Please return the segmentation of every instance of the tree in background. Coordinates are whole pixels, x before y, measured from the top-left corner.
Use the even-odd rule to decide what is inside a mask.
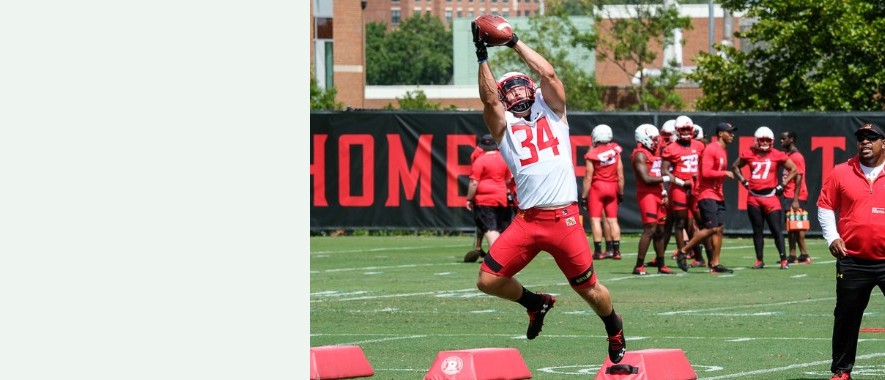
[[[514,30],[521,40],[525,41],[548,60],[556,69],[557,74],[565,86],[569,110],[599,110],[605,108],[602,99],[604,89],[598,86],[594,76],[583,71],[580,66],[586,64],[586,60],[576,62],[568,58],[569,51],[573,50],[573,46],[582,45],[592,51],[595,36],[591,34],[581,33],[574,25],[565,13],[557,11],[554,7],[544,16],[539,15],[530,17],[528,28]],[[495,54],[496,66],[509,67],[508,71],[519,71],[531,75],[532,73],[515,52],[505,47],[494,47],[489,51]],[[500,76],[505,73],[495,73]]]
[[[439,18],[426,13],[403,19],[398,28],[387,31],[387,25],[383,23],[368,23],[366,27],[366,64],[368,85],[440,85],[449,84],[453,75],[452,31],[448,30]]]
[[[421,89],[414,91],[407,91],[404,97],[400,98],[396,98],[400,109],[405,110],[441,110],[442,108],[441,103],[434,103],[429,101],[425,93]],[[392,110],[395,109],[393,105],[389,103],[384,109]],[[455,105],[450,105],[447,109],[452,110],[456,109]]]
[[[746,52],[728,46],[716,45],[721,54],[701,53],[696,60],[698,70],[689,77],[700,84],[703,94],[697,103],[698,110],[721,111],[881,111],[885,108],[885,4],[880,0],[826,0],[806,1],[784,0],[722,0],[722,6],[733,11],[746,11],[744,18],[755,18],[756,22],[748,30],[734,34],[749,44],[750,50]]]
[[[336,101],[337,90],[333,87],[324,89],[319,86],[312,66],[311,65],[310,76],[310,110],[339,110],[343,108],[343,104]]]
[[[646,70],[654,63],[664,46],[674,43],[683,43],[683,41],[674,41],[673,29],[692,29],[690,17],[680,16],[678,5],[674,2],[641,0],[632,2],[597,0],[567,0],[566,3],[570,13],[577,11],[594,15],[597,27],[596,55],[598,59],[612,62],[632,81],[635,75],[639,75],[638,82],[628,90],[639,102],[630,108],[644,111],[666,109],[679,110],[684,106],[684,102],[674,89],[684,78],[682,71],[676,67],[676,62],[665,62],[661,69]],[[614,4],[633,17],[625,18],[614,18],[607,7]],[[598,29],[603,25],[602,21],[606,21],[611,28],[603,33]]]

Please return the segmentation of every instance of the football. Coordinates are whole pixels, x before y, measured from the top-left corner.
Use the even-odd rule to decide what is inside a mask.
[[[495,15],[490,15],[486,14],[480,16],[475,19],[476,24],[481,33],[486,34],[486,43],[490,46],[498,46],[503,45],[510,41],[513,35],[512,28],[508,21],[502,17]]]

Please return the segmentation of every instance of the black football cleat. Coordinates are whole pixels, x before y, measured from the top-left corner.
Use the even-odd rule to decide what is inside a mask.
[[[527,311],[529,318],[529,325],[526,334],[527,339],[531,340],[537,337],[542,330],[543,322],[547,312],[552,309],[556,300],[552,295],[542,293],[538,293],[545,298],[544,304],[542,305],[541,309],[533,311]]]

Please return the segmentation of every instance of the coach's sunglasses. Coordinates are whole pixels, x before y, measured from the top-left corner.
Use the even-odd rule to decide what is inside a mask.
[[[866,140],[870,141],[871,142],[877,141],[883,139],[883,137],[877,134],[873,133],[861,133],[856,135],[857,142],[862,142]]]

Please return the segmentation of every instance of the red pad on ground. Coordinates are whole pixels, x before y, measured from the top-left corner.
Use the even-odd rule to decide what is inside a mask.
[[[323,346],[310,348],[310,380],[341,379],[346,379],[373,376],[374,372],[372,368],[360,347],[356,346]]]
[[[684,353],[681,349],[647,349],[635,351],[627,351],[621,362],[617,365],[613,364],[607,356],[595,379],[600,380],[689,380],[699,379]]]
[[[514,348],[481,348],[473,349],[446,351],[439,352],[434,362],[423,380],[507,380],[530,379],[532,375],[522,358],[518,350]]]

